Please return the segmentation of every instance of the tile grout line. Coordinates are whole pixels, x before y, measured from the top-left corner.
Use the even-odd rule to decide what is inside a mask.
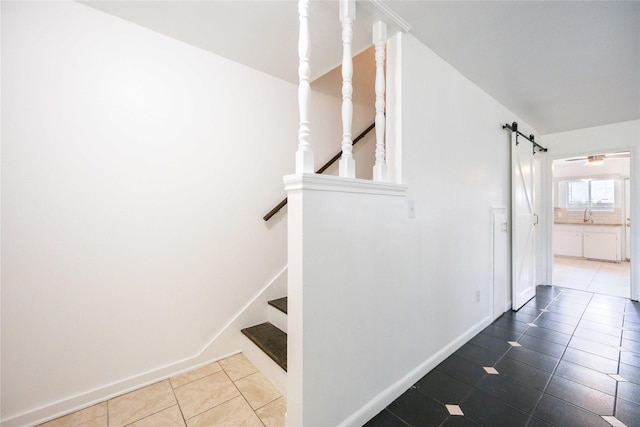
[[[619,348],[622,349],[623,341],[624,332],[624,328],[626,324],[626,312],[627,306],[626,302],[623,311],[623,319],[622,326],[620,334],[620,344]],[[613,416],[615,416],[617,410],[618,390],[619,386],[619,382],[616,378],[615,392],[614,399],[613,412]],[[616,373],[618,375],[620,375],[620,366],[622,362],[621,360],[622,356],[622,350],[618,351],[618,361]]]
[[[410,424],[398,415],[392,411],[392,410],[387,407],[384,409],[387,410],[398,419],[403,423],[408,426],[411,427],[413,427],[412,424]]]
[[[238,388],[235,381],[231,379],[231,378],[224,368],[224,365],[219,364],[221,370],[204,376],[188,382],[178,387],[174,388],[170,381],[172,390],[178,406],[182,415],[185,425],[189,425],[187,419],[185,416],[179,401],[175,393],[175,389],[179,388],[200,380],[211,376],[220,372],[224,373],[226,377],[233,385],[236,390],[239,394],[239,396],[235,396],[201,412],[190,417],[189,420],[201,415],[210,410],[218,407],[240,396],[244,399],[256,416],[264,426],[264,424],[253,408],[247,400],[243,393]],[[255,373],[246,375],[237,379],[239,380],[243,379]],[[260,372],[257,369],[256,372]]]
[[[493,365],[494,368],[506,355],[510,351],[514,348],[512,345],[511,347],[507,349]],[[522,338],[531,327],[531,326],[527,325],[527,328],[522,332],[520,334],[515,340],[515,342],[519,342],[517,341]],[[541,311],[531,323],[535,323],[540,317],[541,315],[545,313]],[[557,297],[557,296],[549,302],[550,303],[545,306],[545,309],[550,306]],[[559,296],[562,292],[562,291],[558,294]],[[516,320],[514,319],[514,321],[518,321]]]
[[[533,413],[537,407],[539,402],[541,399],[543,394],[555,371],[562,358],[559,358],[558,362],[544,388],[542,392],[541,391],[541,396],[531,412],[528,416],[527,422],[524,426],[527,427],[534,416]],[[507,354],[514,347],[512,346],[505,351],[496,361],[493,365],[494,368],[504,357],[508,357]],[[545,307],[544,310],[545,310],[565,291],[560,291],[560,293],[553,298]],[[515,340],[515,342],[522,338],[531,327],[527,325],[527,328],[522,332],[520,334]],[[535,323],[545,312],[541,311],[535,318],[531,323]],[[472,388],[465,396],[461,401],[464,401],[471,393],[477,386],[473,386]],[[478,382],[478,384],[481,381],[489,374],[485,373]],[[507,405],[513,407],[511,404],[503,401]],[[565,347],[565,351],[568,346],[568,342]],[[520,362],[526,365],[531,366],[523,362]],[[520,409],[514,407],[515,409],[522,410]],[[518,320],[512,319],[516,322]],[[503,399],[497,399],[501,401]],[[520,382],[516,380],[516,382]]]
[[[176,387],[175,389],[173,386],[169,378],[169,380],[170,386],[178,407],[178,411],[179,410],[185,426],[188,426],[187,421],[187,419],[186,419],[182,408],[175,392]]]
[[[542,398],[546,391],[549,384],[555,375],[558,366],[563,359],[564,354],[569,347],[569,344],[574,336],[575,331],[580,323],[589,306],[592,302],[595,295],[595,293],[591,292],[592,294],[588,302],[578,323],[574,329],[574,331],[571,335],[571,338],[567,344],[563,353],[560,358],[547,382],[541,395],[534,407],[533,412],[537,409]],[[617,395],[618,382],[616,379],[616,391],[614,397],[613,415],[615,418],[615,414]],[[586,409],[578,406],[561,398],[553,396],[571,405],[575,406],[584,410]],[[588,411],[602,418],[603,415],[587,410]],[[618,362],[618,367],[617,372],[619,373],[620,362]],[[547,307],[557,299],[557,297],[552,300],[552,301]],[[620,361],[621,353],[620,351],[618,357]],[[525,426],[527,427],[529,423],[529,420]],[[557,296],[562,295],[563,291]],[[533,414],[530,416],[533,417]]]
[[[254,413],[253,407],[248,402],[243,394],[239,389],[236,384],[231,378],[224,368],[223,364],[219,364],[221,370],[211,374],[202,377],[184,384],[179,387],[185,386],[194,382],[213,375],[219,372],[223,372],[226,377],[233,385],[236,390],[239,394],[239,396],[235,396],[216,405],[190,417],[189,419],[192,419],[203,414],[208,411],[229,402],[237,397],[242,396],[245,401],[249,406]],[[181,411],[186,426],[188,424],[178,400],[176,395],[176,400]],[[239,380],[247,377],[253,374],[249,374],[237,379]],[[263,425],[262,420],[255,414]],[[255,371],[259,373],[259,370]],[[175,396],[175,390],[174,393]]]
[[[224,373],[232,384],[239,394],[239,396],[236,396],[216,406],[217,407],[234,399],[240,396],[242,397],[245,402],[258,418],[260,422],[264,425],[264,424],[260,418],[255,413],[255,411],[248,401],[244,395],[237,386],[235,381],[231,379],[229,375],[223,367],[223,371]],[[237,379],[239,380],[247,377],[252,374],[249,374]]]
[[[171,388],[172,394],[174,394],[175,401],[175,405],[171,405],[167,407],[158,410],[143,417],[130,422],[121,426],[122,427],[126,427],[155,415],[168,409],[174,406],[178,406],[179,408],[179,403],[176,397],[170,382],[168,378],[149,385],[150,386],[161,383],[165,381],[169,381],[169,387]],[[145,387],[132,391],[133,392],[144,389]],[[107,424],[109,426],[109,419]]]
[[[487,373],[485,373],[476,384],[475,386],[471,386],[468,392],[461,398],[459,403],[457,404],[460,405],[468,398],[479,383],[480,382],[487,376]],[[440,427],[442,427],[452,416],[450,413],[440,425]],[[449,376],[446,372],[442,374]],[[466,414],[462,416],[466,417]],[[445,407],[446,409],[446,405],[445,403]]]
[[[264,423],[257,413],[256,412],[256,411],[239,388],[236,383],[236,381],[232,380],[228,374],[227,373],[223,367],[223,370],[238,392],[245,402],[253,412],[254,414],[258,419],[262,425],[266,427]],[[251,374],[246,375],[241,378],[238,378],[237,381],[248,377],[251,375],[255,374],[256,372],[260,372],[258,369],[257,371]]]
[[[558,341],[553,341],[547,338],[536,337],[540,339],[539,347],[534,341],[528,349],[532,351],[531,355],[534,359],[526,358],[524,359],[522,368],[529,366],[539,369],[538,366],[544,366],[547,368],[542,370],[549,375],[544,382],[543,388],[539,385],[532,387],[527,381],[526,383],[514,378],[515,382],[534,388],[541,395],[536,399],[528,399],[526,408],[535,403],[532,409],[524,409],[516,402],[511,404],[511,399],[504,399],[495,394],[486,392],[477,385],[487,378],[488,374],[483,372],[477,381],[469,389],[462,398],[454,400],[460,402],[464,402],[472,394],[474,390],[486,393],[491,397],[500,401],[505,405],[513,409],[519,410],[523,415],[524,426],[531,426],[537,422],[544,420],[551,420],[562,419],[562,417],[557,417],[552,414],[547,415],[548,410],[554,411],[550,408],[545,409],[546,405],[540,406],[545,397],[557,399],[557,404],[561,405],[569,411],[580,411],[590,420],[592,416],[595,423],[612,420],[613,421],[617,420],[615,415],[617,408],[617,397],[620,385],[618,380],[616,380],[614,396],[611,396],[611,388],[607,387],[606,391],[601,392],[614,398],[614,404],[610,406],[606,405],[598,409],[598,412],[594,411],[592,407],[584,405],[581,399],[575,400],[573,393],[565,393],[557,394],[552,387],[551,392],[547,392],[550,388],[551,381],[555,384],[554,379],[560,380],[575,381],[571,376],[565,376],[558,373],[559,366],[561,362],[574,363],[586,369],[591,369],[591,365],[581,363],[584,361],[571,361],[564,359],[565,354],[568,349],[584,351],[593,355],[598,355],[597,351],[593,353],[588,349],[582,350],[581,346],[575,347],[571,346],[571,341],[578,338],[581,340],[587,339],[577,336],[576,332],[584,326],[588,322],[596,322],[600,323],[598,319],[600,309],[606,316],[607,310],[611,313],[610,316],[620,311],[618,305],[605,299],[604,301],[598,294],[593,292],[570,289],[559,289],[557,288],[553,291],[539,294],[536,296],[542,300],[536,303],[536,308],[529,306],[523,319],[519,319],[511,316],[504,318],[510,323],[512,334],[507,335],[498,332],[509,327],[504,325],[505,321],[500,324],[495,336],[488,334],[489,338],[496,339],[499,334],[504,336],[500,339],[503,343],[514,336],[517,343],[526,335],[528,331],[535,327],[535,323],[542,319],[546,319],[542,315],[546,312],[551,312],[553,317],[546,320],[550,332],[556,332],[566,337]],[[621,344],[618,350],[617,361],[618,359],[617,369],[610,369],[613,372],[621,373],[621,367],[622,345],[624,338],[624,329],[626,324],[635,324],[637,314],[631,308],[636,306],[630,306],[631,301],[627,298],[621,297],[615,297],[616,301],[620,298],[627,300],[622,309],[623,315],[621,320],[622,328],[616,327],[618,331],[622,330],[622,333],[616,337],[618,342]],[[541,364],[537,362],[537,357],[547,354],[557,359],[552,370],[547,371],[549,363]],[[476,343],[470,341],[467,342],[476,345],[487,350],[487,352],[491,352],[501,347],[504,348],[504,345],[498,346],[496,345],[489,347],[492,342]],[[497,359],[493,364],[494,368],[500,361],[507,360],[509,352],[513,347],[508,346],[502,353],[497,355]],[[385,409],[389,415],[398,420],[402,425],[409,424],[387,406]],[[545,346],[544,342],[554,343],[555,349],[550,353],[542,352],[537,349]],[[485,365],[481,361],[470,357],[472,352],[464,357],[459,356],[461,362],[465,360],[473,362],[481,366]],[[584,389],[590,389],[601,390],[592,384],[584,383],[576,381],[576,385]],[[455,418],[450,415],[445,415],[445,417],[438,425],[442,427]],[[573,317],[572,323],[567,323],[566,326],[570,326],[573,331],[568,331],[568,327],[562,327],[558,329],[553,329],[565,324],[565,317],[567,322]],[[450,372],[440,371],[444,379],[452,377]],[[440,398],[431,398],[442,404],[449,403]],[[612,416],[606,415],[600,415],[600,411],[606,414],[610,411],[613,406],[613,412]],[[398,408],[403,416],[407,415],[402,408]],[[465,414],[465,417],[475,422],[476,418],[472,418]],[[539,407],[542,412],[537,416],[535,414]],[[573,313],[565,314],[565,310],[573,310]],[[458,380],[464,383],[470,384],[467,380]],[[534,319],[527,322],[525,319],[529,320],[535,313]],[[610,370],[606,368],[602,375],[607,375],[606,372]],[[500,375],[504,378],[513,378],[502,374]],[[536,313],[537,310],[546,310],[541,312]],[[537,309],[541,306],[546,307],[543,309]],[[416,389],[415,385],[409,389]],[[554,425],[563,425],[556,422]],[[586,333],[591,329],[588,327]],[[577,315],[578,310],[581,314]],[[531,323],[526,326],[525,323]],[[536,384],[541,383],[538,380]],[[417,391],[423,391],[418,388]],[[382,416],[381,420],[386,418]],[[525,327],[520,330],[523,325]],[[594,331],[598,332],[598,328]],[[429,394],[424,393],[429,397]],[[596,340],[593,342],[600,342]],[[604,322],[605,325],[609,324]]]
[[[603,264],[601,261],[598,266],[598,268],[593,276],[589,282],[586,289],[587,291],[591,292],[593,291],[589,291],[589,289],[592,285],[599,272],[601,271]]]
[[[219,364],[221,370],[203,376],[192,380],[180,385],[181,386],[174,387],[170,377],[168,380],[170,385],[176,401],[178,407],[182,416],[184,422],[186,427],[188,424],[188,420],[184,414],[184,412],[179,400],[175,394],[175,390],[179,388],[184,387],[195,382],[212,376],[220,372],[224,372],[226,376],[226,372],[223,367],[223,366]],[[205,412],[227,402],[228,400],[193,416],[188,419],[191,419],[200,415]],[[227,374],[227,378],[233,383],[230,378],[229,378]],[[219,361],[211,363],[218,363]],[[188,372],[193,372],[192,370]]]
[[[258,419],[262,425],[266,427],[264,423],[246,397],[239,388],[236,383],[236,382],[249,377],[250,376],[260,372],[257,368],[255,372],[245,375],[235,380],[231,379],[231,378],[224,368],[224,366],[220,365],[224,373],[231,382],[245,402],[249,407]],[[216,407],[228,402],[234,399],[239,396],[237,396],[224,402],[216,406]],[[265,406],[267,405],[263,405],[263,407]]]
[[[593,294],[592,294],[582,314],[571,335],[571,337],[567,343],[563,352],[558,359],[558,360],[544,386],[539,398],[533,408],[525,426],[528,427],[533,417],[535,412],[539,405],[546,391],[556,372],[559,365],[563,359],[564,355],[569,347],[569,344],[576,330],[578,325],[582,319],[587,308],[589,304],[593,298]],[[552,304],[566,291],[562,290],[545,306],[545,310]],[[545,313],[546,312],[541,312],[539,316],[536,319],[536,320]],[[521,336],[525,334],[523,333]]]
[[[493,366],[495,369],[495,367],[506,355],[513,347],[512,345],[510,348],[509,348],[494,362]],[[531,327],[532,326],[527,326],[527,328],[522,332],[520,334],[515,340],[515,342],[516,342],[525,335],[527,330],[528,331]],[[524,427],[528,426],[529,423],[537,406],[538,402],[537,402],[532,411],[532,413],[526,415],[529,415],[527,422]],[[551,300],[545,307],[545,309],[551,305],[563,291],[561,291],[558,295]],[[469,392],[467,393],[463,399],[461,399],[461,402],[465,400],[471,393],[476,387],[477,386],[473,386]],[[542,310],[535,318],[531,323],[535,323],[535,321],[539,319],[544,313]],[[484,379],[484,378],[489,374],[485,373],[478,382],[478,383]],[[511,404],[503,401],[506,405],[513,407]],[[523,362],[520,362],[526,364],[524,365],[532,366]],[[548,384],[545,384],[545,390],[547,385]],[[516,322],[518,320],[512,319]],[[559,359],[558,363],[559,365],[559,363],[561,359]],[[522,409],[516,408],[514,407],[516,409],[520,410]],[[568,347],[568,343],[565,348]],[[497,399],[501,401],[503,400],[501,399]],[[520,382],[516,380],[516,382],[518,382],[519,383]],[[554,367],[554,371],[555,373],[555,369]],[[541,392],[544,393],[544,391]]]
[[[166,381],[171,391],[174,401],[169,406],[163,407],[134,420],[126,421],[123,427],[129,426],[157,415],[169,409],[176,407],[185,426],[188,426],[188,421],[210,410],[218,407],[242,395],[243,400],[249,407],[262,426],[266,426],[265,421],[258,415],[257,411],[264,408],[280,399],[286,399],[286,397],[278,391],[278,397],[267,402],[258,408],[254,409],[244,394],[235,383],[256,374],[261,374],[261,371],[253,365],[254,371],[239,378],[233,381],[223,366],[216,361],[212,363],[218,363],[219,370],[212,373],[208,373],[197,378],[191,379],[184,383],[175,387],[171,380],[172,376],[148,385],[104,400],[93,405],[104,405],[105,410],[104,414],[82,422],[82,424],[102,418],[106,423],[106,427],[112,427],[112,413],[115,409],[112,403],[114,399],[122,397],[132,393],[138,392],[148,387],[162,383]],[[187,419],[180,401],[177,396],[176,390],[194,383],[203,379],[210,377],[222,371],[226,379],[231,382],[238,395],[219,403],[214,406],[196,414]],[[47,424],[68,416],[81,412],[89,408],[88,407],[45,422]],[[184,373],[185,374],[191,373],[210,365],[206,365]],[[80,424],[73,423],[73,427]]]
[[[126,427],[139,422],[148,418],[149,418],[175,406],[180,407],[176,399],[176,404],[159,410],[155,412],[149,414],[139,419],[133,421],[122,426],[120,427]]]

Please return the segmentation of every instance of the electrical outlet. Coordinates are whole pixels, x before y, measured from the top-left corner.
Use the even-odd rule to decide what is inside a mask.
[[[476,302],[480,302],[481,293],[480,290],[477,290],[476,293]]]

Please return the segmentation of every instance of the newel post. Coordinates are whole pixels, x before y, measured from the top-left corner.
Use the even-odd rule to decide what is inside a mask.
[[[311,139],[309,121],[310,101],[311,88],[310,87],[310,49],[309,14],[309,0],[298,0],[299,26],[298,52],[299,60],[299,65],[298,69],[299,79],[298,97],[299,107],[299,114],[298,149],[296,153],[296,174],[309,173],[314,173],[314,161],[310,141]]]
[[[353,71],[352,52],[353,24],[355,17],[355,0],[340,0],[340,19],[342,26],[343,56],[342,67],[342,76],[343,80],[342,89],[342,121],[343,127],[342,150],[342,156],[339,162],[339,175],[342,177],[355,178],[355,161],[352,154],[352,136],[351,132],[353,111],[352,96],[353,91],[352,80]]]
[[[385,129],[386,125],[385,110],[385,77],[384,73],[385,59],[385,47],[387,40],[387,27],[384,22],[380,21],[373,25],[373,41],[375,48],[376,76],[375,77],[375,96],[376,94],[375,107],[376,112],[375,119],[375,132],[376,136],[375,163],[373,169],[373,179],[377,181],[387,181],[387,169],[385,157]]]

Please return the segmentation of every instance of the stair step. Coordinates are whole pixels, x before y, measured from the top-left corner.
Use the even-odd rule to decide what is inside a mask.
[[[287,314],[287,296],[282,298],[277,299],[269,301],[268,300],[268,304],[276,308],[286,314]]]
[[[287,369],[287,334],[269,322],[242,329],[241,332],[253,342],[281,367],[285,372]]]

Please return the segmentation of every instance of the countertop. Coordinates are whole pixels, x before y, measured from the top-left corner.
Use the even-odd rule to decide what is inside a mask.
[[[555,221],[554,224],[563,225],[572,225],[593,226],[611,226],[620,227],[624,225],[625,224],[619,223],[596,223],[584,222],[580,221],[580,222],[558,221]]]

